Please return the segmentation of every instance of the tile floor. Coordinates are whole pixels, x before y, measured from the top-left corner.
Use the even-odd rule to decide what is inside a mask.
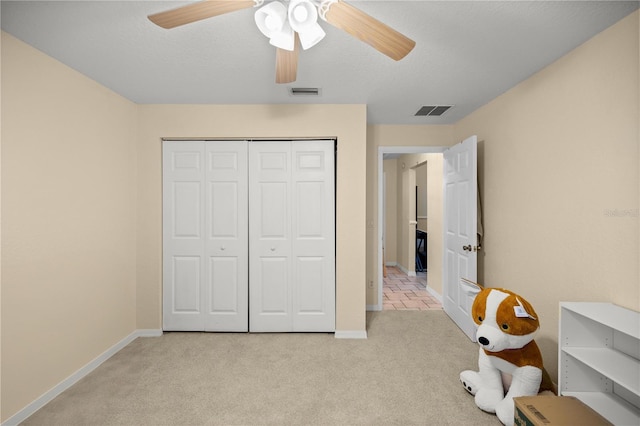
[[[387,276],[383,281],[383,310],[441,310],[442,307],[439,301],[426,291],[427,279],[425,273],[420,273],[415,277],[410,277],[396,267],[387,267]]]

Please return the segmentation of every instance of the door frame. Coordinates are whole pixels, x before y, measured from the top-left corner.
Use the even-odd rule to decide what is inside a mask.
[[[383,268],[382,264],[383,260],[383,213],[384,209],[383,198],[384,185],[383,158],[384,154],[416,154],[443,153],[449,146],[379,146],[377,156],[377,230],[376,241],[377,259],[376,263],[377,277],[377,285],[378,293],[377,304],[368,306],[366,310],[381,311],[383,307]]]

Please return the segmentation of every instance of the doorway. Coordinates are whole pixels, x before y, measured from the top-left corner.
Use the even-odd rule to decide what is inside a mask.
[[[426,161],[426,155],[439,158],[441,166],[435,166],[431,173],[442,176],[442,154],[447,147],[378,147],[378,220],[377,303],[376,310],[395,309],[441,309],[442,297],[442,239],[443,231],[441,217],[428,225],[429,218],[417,203],[423,202],[415,188],[426,185],[426,182],[416,182],[416,168]],[[397,202],[401,206],[396,214],[386,211],[385,201],[388,190],[393,192],[393,188],[386,188],[387,181],[385,173],[384,161],[398,159],[396,171],[390,171],[399,175],[397,180],[389,179],[392,186],[398,185],[401,193]],[[431,264],[415,266],[416,257],[424,248],[416,247],[416,229],[427,228],[432,232],[426,233],[423,244],[428,245],[431,241]],[[387,235],[390,222],[396,229],[397,235],[402,235],[398,240],[403,247],[395,247],[392,235]],[[382,254],[389,249],[400,255],[400,260],[389,252]],[[442,203],[441,194],[436,201]],[[387,280],[384,276],[385,268],[387,273]],[[442,190],[441,180],[438,189]],[[407,303],[401,300],[404,295]]]
[[[383,303],[382,310],[442,310],[443,308],[440,300],[427,291],[427,271],[416,272],[416,276],[409,276],[402,270],[395,266],[387,266],[387,272],[385,277],[383,277]]]
[[[383,293],[382,310],[442,310],[440,300],[427,290],[428,286],[427,276],[428,270],[427,254],[428,244],[428,207],[437,208],[438,199],[428,200],[441,192],[440,179],[429,178],[429,167],[439,169],[437,163],[442,161],[442,156],[438,154],[418,155],[420,163],[407,170],[407,180],[400,177],[405,170],[397,165],[406,161],[406,157],[399,154],[387,154],[382,157],[385,178],[383,240],[384,249],[389,255],[384,257],[386,263],[383,267]],[[412,223],[416,222],[415,228],[410,226],[407,235],[403,235],[400,251],[397,242],[399,232],[393,232],[398,228],[403,226],[404,219],[398,220],[407,213]],[[398,252],[404,253],[402,262],[398,262]],[[404,265],[416,265],[410,273]],[[431,184],[440,185],[436,188],[431,188]],[[413,246],[415,250],[408,251]]]

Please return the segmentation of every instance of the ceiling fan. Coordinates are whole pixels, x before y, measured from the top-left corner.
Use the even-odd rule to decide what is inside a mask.
[[[415,42],[402,34],[351,5],[341,0],[268,0],[266,5],[264,0],[204,0],[170,10],[147,16],[154,23],[163,28],[169,29],[208,18],[252,7],[260,8],[255,13],[256,24],[262,33],[270,39],[270,43],[276,47],[276,83],[289,83],[296,80],[299,46],[306,50],[319,42],[326,35],[317,21],[317,17],[363,41],[382,53],[397,61],[405,57],[415,47]]]

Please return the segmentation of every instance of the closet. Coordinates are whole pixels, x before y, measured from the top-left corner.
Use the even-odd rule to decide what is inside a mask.
[[[163,141],[163,330],[198,331],[269,332],[335,331],[335,145],[333,140],[234,141]]]

